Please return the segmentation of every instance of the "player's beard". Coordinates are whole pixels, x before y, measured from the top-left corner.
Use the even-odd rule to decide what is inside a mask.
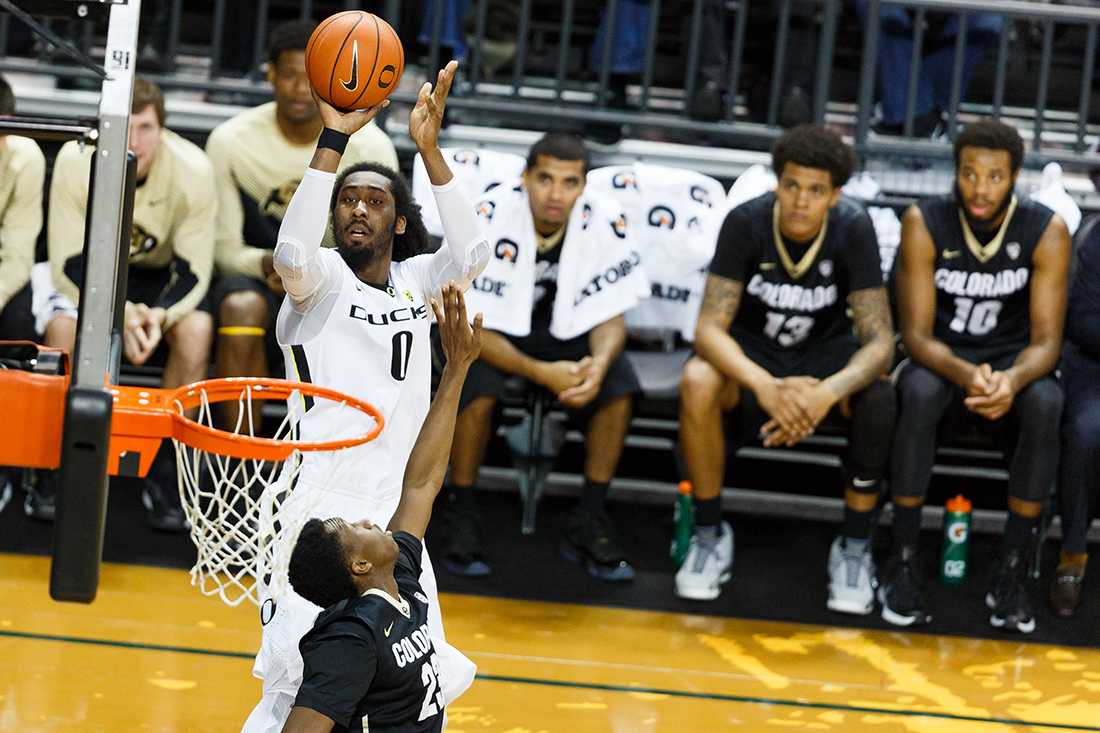
[[[375,263],[383,257],[392,255],[393,241],[395,235],[396,219],[386,232],[360,247],[349,247],[343,234],[334,235],[338,252],[353,272],[358,272],[363,268]]]
[[[971,215],[956,181],[954,188],[954,196],[959,208],[962,212],[972,231],[988,232],[994,229],[994,225],[1006,211],[1011,202],[1013,193],[1012,189],[1006,192],[1002,200],[990,216],[985,219],[977,219]]]

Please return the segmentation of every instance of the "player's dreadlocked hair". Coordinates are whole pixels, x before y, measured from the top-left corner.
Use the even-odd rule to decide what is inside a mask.
[[[1024,156],[1024,146],[1021,136],[1015,128],[998,120],[984,119],[967,125],[957,137],[954,143],[954,156],[956,167],[959,163],[962,149],[966,147],[976,147],[1009,152],[1012,173],[1020,169]]]
[[[777,176],[781,175],[787,163],[829,171],[834,188],[843,186],[850,178],[855,166],[855,157],[850,147],[843,142],[839,135],[824,127],[812,124],[804,124],[790,129],[779,138],[772,149],[772,166]]]
[[[348,563],[340,538],[319,519],[310,519],[302,528],[291,555],[288,573],[291,585],[298,594],[321,608],[326,608],[342,600],[353,598],[358,594],[348,569]]]
[[[284,23],[277,26],[271,31],[267,48],[267,60],[273,66],[277,63],[280,56],[283,52],[305,51],[310,37],[317,25],[313,20],[301,19]]]
[[[340,173],[336,180],[330,205],[330,215],[334,214],[340,192],[346,179],[353,173],[366,171],[378,173],[389,179],[391,183],[391,192],[394,197],[396,216],[403,216],[406,220],[406,228],[404,234],[395,234],[393,240],[392,261],[399,262],[430,250],[430,238],[422,219],[420,206],[413,201],[411,190],[406,178],[399,172],[378,163],[360,163],[349,167]]]

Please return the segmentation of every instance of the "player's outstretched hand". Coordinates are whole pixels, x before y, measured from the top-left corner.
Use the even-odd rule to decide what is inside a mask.
[[[415,106],[409,116],[409,134],[421,152],[432,150],[438,147],[438,136],[443,120],[446,100],[457,71],[458,65],[457,60],[451,60],[438,74],[434,89],[430,82],[426,81],[419,91]]]
[[[442,305],[433,298],[430,303],[437,322],[443,349],[447,359],[447,365],[466,369],[477,359],[481,349],[483,314],[476,314],[472,326],[468,320],[463,291],[452,281],[443,286],[440,297]]]
[[[385,99],[377,105],[365,109],[346,112],[340,111],[319,97],[311,87],[311,93],[318,106],[321,118],[325,127],[348,135],[352,135],[364,127],[389,105],[389,100]]]

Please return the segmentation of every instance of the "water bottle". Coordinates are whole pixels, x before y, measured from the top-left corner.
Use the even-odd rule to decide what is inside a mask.
[[[967,548],[971,519],[972,503],[960,494],[946,502],[944,518],[944,535],[940,579],[945,585],[959,585],[966,576],[967,564]]]
[[[681,481],[678,486],[678,491],[674,511],[674,530],[670,550],[670,555],[677,568],[681,566],[687,555],[694,529],[692,490],[691,481]]]

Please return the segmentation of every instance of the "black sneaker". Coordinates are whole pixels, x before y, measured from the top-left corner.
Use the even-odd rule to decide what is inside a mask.
[[[1020,551],[1013,551],[1006,554],[998,563],[994,570],[985,600],[987,607],[991,610],[990,623],[994,628],[1028,634],[1034,631],[1036,625],[1023,577],[1026,570],[1026,563]]]
[[[922,583],[919,576],[916,547],[906,546],[891,556],[878,588],[878,598],[882,606],[881,617],[889,623],[899,626],[925,625],[931,622],[932,618],[925,605]]]
[[[566,531],[561,543],[561,553],[567,559],[581,564],[590,575],[602,580],[616,582],[626,582],[634,579],[635,571],[626,558],[617,538],[614,526],[609,516],[604,512],[589,514],[578,508],[570,515]]]
[[[161,484],[150,478],[146,478],[142,490],[141,499],[146,511],[147,524],[154,530],[166,532],[181,533],[189,530],[189,525],[179,501],[178,492],[165,490]]]
[[[481,548],[483,544],[480,519],[476,512],[460,509],[450,506],[445,513],[447,536],[442,558],[443,566],[453,574],[465,577],[485,577],[491,573],[491,568],[484,559]]]
[[[24,514],[33,519],[46,522],[53,522],[56,514],[57,480],[57,471],[29,471],[24,474],[25,479],[28,479],[25,486],[27,493],[24,502]]]

